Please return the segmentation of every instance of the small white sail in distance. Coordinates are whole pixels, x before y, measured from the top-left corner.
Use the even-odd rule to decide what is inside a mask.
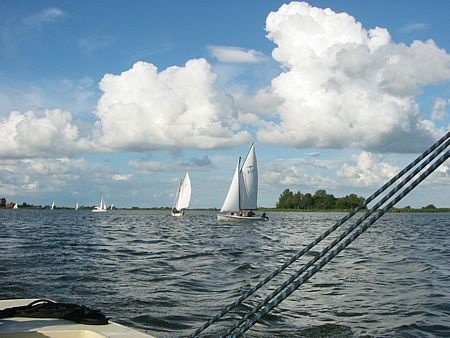
[[[104,212],[108,209],[106,209],[106,204],[104,200],[103,201],[103,197],[101,193],[100,196],[100,204],[99,206],[95,206],[93,210],[92,208],[92,212]]]
[[[191,185],[190,178],[188,173],[187,171],[184,177],[180,183],[175,200],[174,204],[174,208],[178,211],[188,208],[190,202],[191,194]]]

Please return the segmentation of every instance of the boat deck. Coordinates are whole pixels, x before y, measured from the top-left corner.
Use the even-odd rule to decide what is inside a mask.
[[[0,338],[149,338],[154,337],[138,330],[110,321],[105,325],[90,325],[80,324],[67,320],[62,319],[13,317],[0,319]],[[4,309],[12,307],[28,305],[37,299],[11,299],[9,300],[0,300],[0,309]]]

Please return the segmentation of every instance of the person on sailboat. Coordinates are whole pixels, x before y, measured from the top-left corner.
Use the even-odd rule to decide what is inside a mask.
[[[172,210],[172,213],[175,214],[179,213],[183,215],[185,214],[185,210],[183,208],[180,212],[175,206]]]
[[[251,210],[249,210],[247,214],[247,217],[252,217],[256,214]]]

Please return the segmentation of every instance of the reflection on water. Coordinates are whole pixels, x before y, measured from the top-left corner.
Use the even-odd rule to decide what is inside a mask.
[[[217,223],[214,212],[190,210],[187,217],[175,218],[165,211],[114,211],[98,214],[89,211],[57,210],[0,210],[2,229],[0,233],[0,298],[26,298],[45,297],[60,301],[75,302],[98,308],[117,321],[139,328],[159,337],[177,337],[189,334],[283,263],[345,214],[338,213],[272,213],[268,222],[240,226]],[[450,214],[387,214],[354,243],[249,331],[247,336],[328,337],[394,336],[399,337],[450,336],[450,237],[448,233]],[[307,254],[267,287],[226,316],[227,320],[214,325],[204,333],[213,335],[224,332],[237,319],[289,277],[293,272],[323,249],[326,242]]]

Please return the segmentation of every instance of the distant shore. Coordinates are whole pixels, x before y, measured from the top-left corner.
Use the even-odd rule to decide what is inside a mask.
[[[326,212],[332,212],[347,213],[352,210],[346,209],[287,209],[264,207],[258,208],[258,212],[294,212],[303,213]],[[413,207],[393,208],[388,211],[394,213],[450,213],[450,208],[440,208],[432,206],[433,207],[411,208]],[[141,211],[150,210],[156,211],[163,210],[171,211],[171,207],[127,207],[123,208],[119,207],[114,207],[113,210],[143,210]],[[32,205],[20,206],[19,204],[19,209],[26,209],[49,210],[51,206],[36,206]],[[187,210],[206,211],[212,211],[219,212],[220,209],[216,208],[190,208]],[[95,206],[80,206],[78,210],[92,210]],[[54,207],[58,210],[74,210],[74,207]],[[0,209],[11,209],[4,207],[0,207]],[[364,209],[360,211],[364,213]]]

